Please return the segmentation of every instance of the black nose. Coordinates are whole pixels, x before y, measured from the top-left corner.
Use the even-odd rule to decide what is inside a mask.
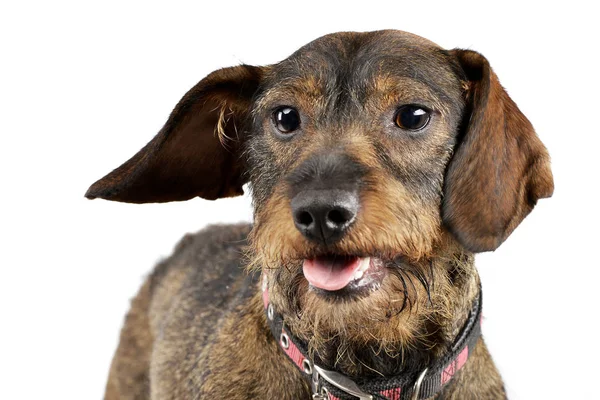
[[[322,189],[320,190],[307,190],[299,192],[291,201],[292,212],[295,225],[302,234],[309,239],[322,244],[328,245],[342,238],[344,234],[354,221],[358,211],[359,203],[357,194],[349,191],[333,189],[332,190]]]

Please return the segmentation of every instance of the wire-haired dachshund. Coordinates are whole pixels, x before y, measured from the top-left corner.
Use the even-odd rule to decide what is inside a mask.
[[[336,33],[316,39],[277,64],[260,67],[244,65],[214,71],[183,96],[159,133],[136,155],[90,187],[85,196],[132,203],[181,201],[198,197],[211,200],[242,194],[246,182],[253,196],[254,224],[213,226],[183,239],[171,257],[159,264],[133,300],[111,368],[105,399],[506,399],[502,381],[480,334],[482,295],[472,254],[497,249],[541,198],[552,196],[553,182],[548,153],[530,123],[506,93],[485,57],[473,50],[445,50],[423,38],[397,30],[362,33]]]

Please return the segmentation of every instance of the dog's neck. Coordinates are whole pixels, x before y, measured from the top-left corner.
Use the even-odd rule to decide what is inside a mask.
[[[446,257],[439,257],[432,261],[435,265],[432,269],[434,275],[430,284],[428,299],[414,304],[389,320],[389,324],[398,328],[398,337],[386,341],[386,345],[382,346],[380,338],[374,337],[370,340],[357,339],[353,332],[337,332],[314,346],[311,334],[301,329],[295,330],[297,316],[284,315],[284,319],[292,334],[305,344],[310,357],[319,365],[354,378],[373,378],[406,374],[414,374],[428,367],[436,360],[448,353],[468,318],[479,291],[479,279],[475,269],[472,255],[463,253]],[[414,328],[409,337],[400,325],[404,321],[412,322]]]
[[[282,349],[296,366],[311,382],[314,398],[350,398],[349,394],[363,398],[373,398],[371,394],[380,394],[388,398],[400,398],[400,393],[409,393],[416,398],[428,398],[439,393],[453,377],[465,364],[468,357],[475,349],[480,337],[481,293],[476,272],[465,274],[464,268],[473,267],[471,256],[467,266],[458,259],[448,260],[447,278],[454,281],[449,286],[442,284],[440,286],[457,290],[466,296],[454,297],[444,293],[444,299],[454,299],[454,305],[444,304],[438,311],[451,309],[457,312],[447,312],[441,317],[435,315],[435,301],[438,295],[433,288],[430,292],[429,305],[434,311],[426,314],[428,318],[421,323],[409,346],[402,346],[401,342],[398,349],[388,348],[384,352],[375,350],[378,342],[357,343],[338,335],[315,351],[309,347],[309,338],[295,336],[286,325],[283,317],[270,302],[267,277],[263,275],[263,301],[270,330]],[[463,310],[463,301],[470,297],[469,276],[478,284],[468,308]],[[330,396],[319,395],[322,389],[328,390]],[[331,391],[336,394],[331,397]]]

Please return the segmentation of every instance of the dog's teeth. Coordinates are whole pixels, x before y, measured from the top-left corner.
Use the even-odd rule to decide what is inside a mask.
[[[370,257],[366,257],[361,259],[360,264],[353,277],[354,280],[360,280],[364,275],[365,271],[369,268],[370,264]]]
[[[359,269],[359,270],[356,271],[354,275],[354,280],[358,280],[362,278],[364,273],[363,271]]]
[[[366,258],[362,258],[360,265],[358,269],[359,271],[363,272],[367,270],[369,268],[370,264],[370,257],[364,257]],[[362,274],[361,275],[362,277]]]

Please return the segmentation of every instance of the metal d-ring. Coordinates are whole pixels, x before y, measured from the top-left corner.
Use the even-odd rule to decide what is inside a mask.
[[[289,347],[289,338],[287,334],[283,332],[282,332],[280,336],[280,343],[283,348],[287,350]]]
[[[419,393],[426,374],[429,368],[425,368],[420,374],[415,382],[414,386],[413,387],[413,392],[411,398],[411,400],[419,400]]]

